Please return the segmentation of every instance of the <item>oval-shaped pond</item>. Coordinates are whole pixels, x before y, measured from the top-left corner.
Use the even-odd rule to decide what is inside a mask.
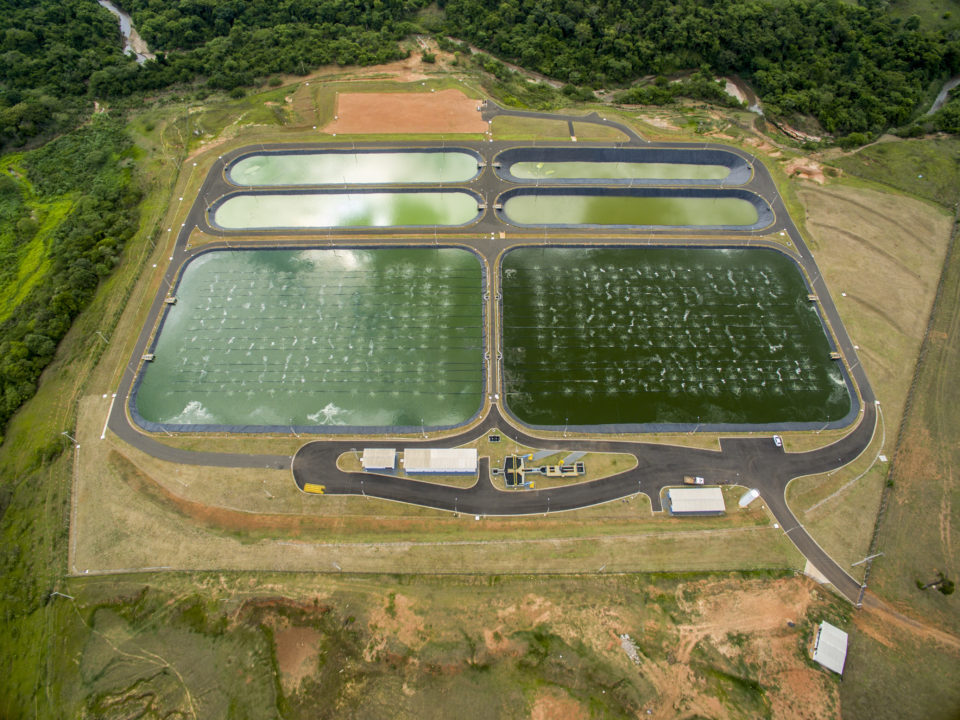
[[[526,148],[513,148],[502,152],[495,158],[494,167],[499,177],[513,182],[592,183],[679,185],[740,185],[749,181],[753,170],[746,159],[730,151],[708,148],[535,148]]]
[[[574,226],[578,225],[634,227],[701,227],[755,229],[769,226],[773,221],[773,214],[768,205],[757,195],[741,190],[722,190],[693,189],[677,190],[655,189],[611,189],[519,188],[505,192],[501,197],[503,219],[511,224],[523,226]]]
[[[212,224],[224,230],[301,229],[336,227],[455,226],[468,224],[480,215],[478,196],[466,191],[402,191],[390,192],[357,190],[352,192],[336,191],[302,191],[270,193],[241,192],[231,195],[215,206],[212,212]]]
[[[348,430],[447,427],[467,422],[479,409],[483,399],[483,267],[476,254],[462,249],[428,248],[218,250],[196,256],[185,269],[175,291],[178,303],[167,308],[152,350],[156,358],[143,366],[130,405],[138,424],[150,430],[217,430],[260,432],[272,429],[335,432]]]
[[[371,150],[326,150],[318,152],[295,152],[283,151],[248,154],[231,163],[225,173],[232,184],[244,186],[376,184],[452,183],[469,181],[478,175],[480,168],[477,155],[465,150],[448,151],[434,150],[387,151]]]

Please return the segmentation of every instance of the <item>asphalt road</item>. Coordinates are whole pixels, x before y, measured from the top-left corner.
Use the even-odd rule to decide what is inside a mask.
[[[237,156],[255,149],[313,148],[317,145],[264,145],[230,151],[219,158],[206,178],[178,235],[171,261],[118,388],[118,397],[108,421],[110,429],[125,441],[161,459],[182,464],[228,467],[291,468],[299,488],[307,481],[325,485],[327,493],[364,495],[458,512],[483,515],[516,515],[566,511],[643,493],[650,497],[654,510],[661,509],[661,491],[687,474],[701,475],[713,481],[755,487],[793,543],[842,594],[856,603],[862,588],[830,558],[799,524],[785,503],[785,488],[791,478],[838,468],[858,457],[869,444],[878,418],[873,393],[816,264],[787,211],[767,169],[751,155],[736,148],[716,144],[649,143],[624,125],[598,116],[565,116],[506,110],[489,101],[484,113],[485,120],[500,115],[557,118],[577,123],[592,122],[616,128],[631,139],[617,146],[717,148],[740,155],[753,167],[753,177],[743,187],[764,197],[776,213],[773,226],[753,231],[710,231],[708,235],[676,230],[615,231],[617,244],[762,245],[766,236],[786,232],[795,248],[794,256],[804,268],[859,392],[862,411],[858,424],[847,436],[829,447],[806,453],[785,453],[768,438],[723,438],[719,452],[644,443],[598,439],[572,442],[539,439],[514,428],[495,404],[477,426],[443,440],[403,440],[376,443],[360,439],[308,442],[294,457],[189,451],[171,447],[134,426],[128,412],[129,395],[143,354],[148,351],[167,291],[191,257],[220,243],[191,249],[188,238],[195,227],[214,237],[227,235],[207,222],[207,210],[215,200],[237,189],[225,179],[224,168]],[[506,439],[541,448],[628,452],[637,456],[637,468],[613,477],[567,487],[535,491],[499,491],[490,483],[486,461],[481,462],[480,480],[469,490],[369,474],[339,472],[335,457],[357,447],[458,446],[492,430],[498,429]],[[596,229],[536,231],[505,226],[492,208],[497,195],[513,185],[498,178],[490,166],[494,156],[507,147],[530,147],[530,141],[452,142],[449,146],[477,149],[488,165],[473,181],[455,185],[480,193],[489,208],[478,221],[464,228],[424,228],[400,232],[395,229],[338,229],[335,237],[315,230],[285,231],[282,243],[276,239],[276,231],[250,232],[244,247],[304,246],[382,244],[388,242],[423,242],[433,231],[443,233],[446,242],[466,243],[482,254],[492,269],[503,249],[534,237],[550,243],[593,242],[601,235]],[[499,364],[493,363],[490,387],[498,388]],[[436,147],[433,142],[395,144],[402,147]],[[499,357],[499,339],[494,332],[491,356]],[[609,147],[611,143],[580,143],[584,147]]]

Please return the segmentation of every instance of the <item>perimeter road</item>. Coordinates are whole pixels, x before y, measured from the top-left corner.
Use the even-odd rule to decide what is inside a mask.
[[[661,491],[686,474],[708,476],[720,482],[756,487],[788,537],[808,560],[851,602],[857,602],[861,586],[821,549],[786,506],[785,489],[791,478],[840,468],[858,457],[870,443],[877,418],[874,394],[813,258],[790,217],[766,167],[746,151],[718,144],[649,143],[628,127],[595,114],[578,116],[507,110],[490,101],[482,114],[487,121],[501,115],[593,123],[615,128],[630,138],[625,142],[576,143],[581,147],[710,148],[738,154],[752,166],[752,178],[742,187],[764,197],[776,214],[773,225],[759,230],[711,231],[708,237],[676,228],[631,230],[616,229],[615,244],[678,244],[677,232],[685,232],[685,243],[756,246],[751,240],[786,233],[811,284],[859,392],[862,410],[859,423],[848,435],[828,447],[804,453],[786,453],[768,438],[724,438],[719,452],[635,442],[607,440],[545,440],[511,429],[512,440],[540,448],[565,449],[575,444],[578,449],[633,453],[638,467],[617,476],[564,488],[507,494],[493,487],[486,458],[481,463],[480,481],[467,490],[378,475],[340,472],[335,465],[338,455],[357,446],[357,440],[314,441],[303,446],[295,456],[187,451],[165,445],[132,425],[126,412],[137,368],[149,346],[169,288],[174,288],[180,268],[199,251],[187,246],[194,227],[214,236],[228,235],[207,223],[208,199],[217,199],[237,188],[226,181],[225,168],[235,158],[252,150],[317,150],[318,144],[279,144],[237,149],[220,156],[209,172],[184,223],[179,229],[170,262],[134,349],[132,360],[126,365],[116,394],[122,402],[112,404],[107,424],[120,439],[160,459],[180,464],[279,469],[291,467],[299,488],[309,481],[325,485],[327,494],[359,494],[453,511],[482,515],[517,515],[567,511],[642,493],[649,495],[654,510],[661,510]],[[495,211],[487,210],[474,224],[444,233],[456,243],[472,246],[491,264],[523,231],[503,224]],[[454,447],[510,425],[495,403],[478,425],[442,440],[402,440],[406,446]],[[445,187],[461,187],[479,192],[489,209],[498,195],[512,185],[486,169],[470,182]],[[398,229],[337,229],[344,245],[397,242]],[[497,153],[512,147],[530,147],[530,142],[453,142],[453,146],[477,150],[489,167]],[[543,229],[543,241],[581,243],[603,236],[603,230]],[[276,247],[275,230],[249,232],[243,247]],[[284,235],[302,238],[303,245],[321,245],[316,230],[284,231]],[[374,147],[436,147],[432,142],[354,145],[358,149]],[[403,244],[423,239],[423,232],[412,229]],[[396,446],[392,443],[363,441],[366,447]]]

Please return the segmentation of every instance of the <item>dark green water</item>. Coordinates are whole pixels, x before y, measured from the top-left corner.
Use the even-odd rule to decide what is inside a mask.
[[[480,262],[471,252],[455,249],[406,249],[338,250],[297,250],[217,251],[200,256],[188,266],[157,344],[155,361],[146,365],[146,374],[137,396],[137,407],[144,418],[157,423],[280,426],[360,425],[385,426],[454,425],[468,420],[481,406],[483,377],[482,278]]]
[[[635,197],[576,194],[562,195],[521,194],[511,196],[504,202],[503,213],[510,221],[530,225],[568,225],[575,224],[598,225],[676,226],[691,226],[752,225],[758,221],[757,209],[749,201],[733,197]]]
[[[675,163],[574,161],[570,162],[536,161],[522,161],[510,165],[509,172],[518,178],[547,180],[556,179],[704,179],[718,180],[729,176],[730,168],[722,165],[708,165]]]
[[[250,186],[331,184],[363,184],[464,182],[473,178],[478,172],[477,157],[463,152],[352,152],[348,153],[330,152],[250,155],[229,168],[229,177],[235,184]]]
[[[277,194],[243,194],[232,196],[218,206],[214,213],[216,224],[223,228],[241,230],[283,228],[300,228],[459,225],[470,222],[479,215],[476,197],[463,192],[357,192]]]
[[[778,252],[754,249],[635,249],[531,248],[511,251],[503,259],[503,302],[504,392],[509,409],[522,421],[534,425],[579,425],[661,423],[752,423],[825,422],[845,417],[851,402],[837,362],[830,359],[826,335],[795,263]]]

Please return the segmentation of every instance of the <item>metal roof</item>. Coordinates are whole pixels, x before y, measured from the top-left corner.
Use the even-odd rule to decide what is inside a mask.
[[[364,469],[395,469],[396,452],[396,448],[364,448],[361,458],[361,464]]]
[[[813,654],[813,660],[825,667],[837,673],[842,675],[848,644],[848,634],[825,621],[820,624]]]
[[[404,453],[404,468],[407,473],[472,473],[477,471],[478,455],[476,448],[451,449],[427,448],[405,448]]]
[[[670,503],[670,509],[673,514],[692,513],[721,513],[726,511],[721,487],[706,487],[704,488],[672,488],[668,490],[668,496]]]

